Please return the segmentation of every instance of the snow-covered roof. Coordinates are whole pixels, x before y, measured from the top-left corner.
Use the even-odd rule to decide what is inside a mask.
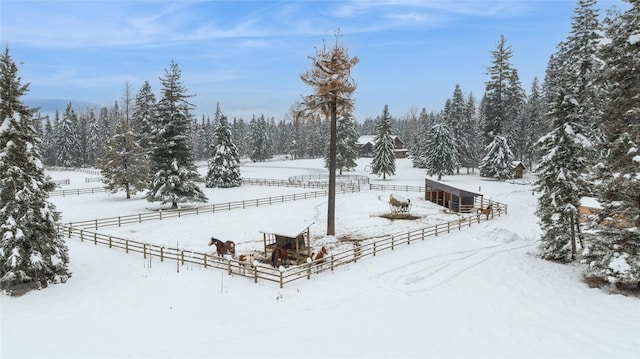
[[[363,145],[369,143],[373,144],[375,143],[374,141],[376,136],[372,135],[363,135],[358,138],[357,142],[359,145]]]
[[[291,238],[294,238],[306,231],[309,227],[315,223],[314,221],[303,219],[284,219],[269,223],[259,231],[260,233],[273,234]]]
[[[597,198],[591,197],[582,197],[580,200],[580,205],[584,207],[596,209],[601,209],[603,208],[599,202]]]
[[[375,140],[376,136],[374,135],[363,135],[358,138],[357,143],[360,145],[364,145],[368,143],[375,144]],[[397,138],[399,137],[396,135],[392,135],[391,138],[395,141],[396,137]]]
[[[518,166],[518,165],[522,165],[523,169],[527,170],[526,169],[526,167],[523,162],[519,161],[515,160],[517,161],[512,161],[512,167],[514,168]]]

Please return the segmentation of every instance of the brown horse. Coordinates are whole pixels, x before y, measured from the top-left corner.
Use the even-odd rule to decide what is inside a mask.
[[[310,257],[312,261],[313,261],[318,265],[322,264],[324,261],[324,257],[326,257],[328,253],[327,247],[323,246],[322,246],[320,250],[318,252],[314,251],[312,252]]]
[[[485,208],[483,209],[482,207],[477,209],[477,213],[478,217],[482,214],[482,215],[486,215],[486,219],[488,220],[490,215],[491,215],[493,210],[493,206],[494,205],[490,204]]]
[[[223,256],[226,254],[231,254],[232,257],[235,257],[235,243],[231,241],[227,241],[223,242],[213,237],[212,237],[209,243],[208,244],[209,246],[214,245],[216,246],[216,249],[218,256]]]
[[[291,249],[291,246],[288,242],[285,246],[281,247],[276,247],[272,252],[271,258],[271,262],[273,267],[276,268],[276,264],[278,263],[278,260],[280,260],[282,266],[286,265],[286,261],[288,257],[287,249]]]

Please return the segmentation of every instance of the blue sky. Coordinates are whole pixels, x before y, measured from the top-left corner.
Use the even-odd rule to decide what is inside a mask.
[[[333,43],[335,30],[340,27],[348,53],[361,59],[351,72],[357,84],[355,115],[358,120],[378,116],[386,103],[392,116],[403,116],[412,108],[440,111],[458,82],[465,94],[472,92],[479,101],[487,80],[486,69],[491,63],[490,53],[503,33],[514,53],[511,61],[518,70],[524,88],[528,91],[535,75],[542,81],[547,62],[558,43],[568,36],[576,1],[553,0],[437,1],[396,0],[370,1],[351,0],[329,1],[59,1],[1,0],[0,5],[0,41],[8,47],[24,83],[31,83],[26,101],[52,99],[79,104],[111,105],[121,98],[128,80],[135,95],[147,79],[158,97],[160,89],[159,79],[173,60],[180,66],[185,87],[193,96],[194,116],[213,115],[217,101],[226,116],[250,119],[252,114],[283,118],[295,102],[313,90],[301,82],[299,75],[311,67],[309,58],[323,42]],[[607,9],[621,1],[609,0],[598,2],[598,8]]]

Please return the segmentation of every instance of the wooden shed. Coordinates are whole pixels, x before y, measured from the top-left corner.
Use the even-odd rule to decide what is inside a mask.
[[[305,220],[287,219],[269,224],[259,232],[263,234],[264,250],[264,255],[267,256],[267,250],[277,247],[281,248],[288,244],[291,252],[295,251],[296,256],[305,252],[309,257],[311,248],[310,243],[310,226],[316,222]]]
[[[520,161],[514,161],[512,162],[513,174],[513,178],[522,178],[523,176],[524,171],[526,170],[526,166]]]
[[[482,206],[483,198],[482,194],[461,189],[430,179],[425,179],[425,199],[437,204],[445,207],[454,212],[465,212],[467,213],[473,211],[477,198],[479,197],[480,206]]]

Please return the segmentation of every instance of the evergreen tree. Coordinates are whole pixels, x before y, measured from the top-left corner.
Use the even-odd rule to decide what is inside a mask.
[[[220,115],[219,121],[216,127],[214,141],[211,147],[212,154],[208,162],[208,172],[206,178],[206,187],[219,187],[224,188],[240,186],[242,182],[240,172],[240,160],[238,152],[232,141],[231,134],[231,129],[226,116]]]
[[[553,121],[554,129],[539,140],[539,145],[544,156],[536,170],[538,177],[536,184],[537,189],[540,193],[537,212],[543,233],[541,239],[542,257],[549,260],[562,261],[567,261],[575,257],[575,227],[580,198],[584,192],[585,184],[582,176],[585,170],[586,156],[586,149],[592,145],[581,133],[578,121],[579,113],[578,105],[574,98],[559,91],[556,96],[556,100],[551,107],[550,117]]]
[[[177,208],[179,202],[206,202],[207,198],[200,189],[197,184],[199,176],[193,160],[193,155],[189,143],[191,116],[189,112],[192,106],[188,101],[189,96],[181,80],[181,71],[176,63],[172,62],[169,70],[165,69],[165,76],[160,78],[162,86],[162,96],[157,105],[157,110],[153,125],[153,150],[150,157],[150,164],[152,176],[147,197],[150,202],[159,201],[163,204],[171,203],[173,208]]]
[[[261,117],[256,120],[254,116],[249,125],[249,128],[253,149],[249,158],[254,162],[263,162],[273,157],[272,152],[272,142],[267,129],[267,124],[263,114]]]
[[[443,124],[433,126],[429,137],[426,144],[426,153],[424,154],[426,171],[429,176],[437,175],[439,181],[445,175],[453,175],[458,165],[458,157],[456,151],[456,142],[453,134],[447,125]]]
[[[460,164],[461,162],[457,156],[468,153],[468,145],[467,138],[465,135],[465,124],[466,106],[463,94],[459,84],[456,84],[452,98],[448,102],[449,105],[445,113],[445,121],[447,129],[454,141],[453,145],[454,147],[452,154],[457,157],[453,161],[456,165],[456,173],[459,174]]]
[[[115,135],[107,142],[105,157],[99,161],[99,166],[102,172],[103,181],[108,189],[114,194],[121,189],[124,189],[127,199],[131,199],[131,195],[146,188],[147,182],[148,167],[143,149],[135,140],[135,136],[133,132],[126,121],[122,120],[115,130]]]
[[[356,161],[359,155],[359,147],[357,142],[359,137],[355,126],[355,120],[346,116],[342,116],[338,120],[337,129],[336,166],[340,175],[342,175],[343,170],[350,170],[356,167],[357,165]],[[325,151],[325,168],[329,168],[329,147],[327,144]]]
[[[69,103],[66,108],[62,118],[55,130],[55,142],[57,158],[57,164],[64,167],[76,167],[80,165],[79,156],[80,158],[80,147],[77,136],[77,117],[71,103]]]
[[[600,143],[600,151],[604,154],[604,158],[596,167],[600,176],[601,185],[597,187],[599,194],[599,200],[603,207],[589,234],[589,245],[586,255],[589,265],[584,275],[591,285],[606,285],[619,289],[639,291],[640,287],[640,101],[640,78],[637,73],[640,68],[640,32],[640,3],[630,0],[631,6],[624,14],[611,13],[606,20],[606,35],[611,41],[603,46],[602,57],[606,64],[605,69],[601,76],[603,85],[607,90],[601,125],[607,137],[606,141]]]
[[[147,154],[151,153],[152,130],[153,119],[155,112],[156,100],[148,81],[145,81],[136,96],[132,111],[130,126],[134,133],[136,141],[145,152]]]
[[[510,149],[506,138],[502,136],[496,136],[493,141],[485,148],[486,154],[479,164],[480,176],[496,178],[500,180],[512,178],[513,169],[512,165],[514,158],[513,154]]]
[[[463,135],[464,139],[461,141],[465,144],[461,148],[463,152],[458,155],[462,166],[467,167],[467,173],[479,166],[480,156],[482,149],[481,126],[476,108],[475,99],[472,93],[470,93],[466,101],[466,105],[463,126]]]
[[[54,128],[51,121],[46,120],[44,126],[43,135],[42,139],[43,157],[43,161],[45,165],[52,166],[56,166],[55,141]],[[57,111],[56,114],[57,117]]]
[[[543,97],[536,77],[533,81],[522,118],[519,130],[522,135],[518,137],[518,141],[520,148],[519,152],[520,154],[519,160],[527,163],[528,167],[532,169],[534,161],[537,161],[539,157],[534,150],[536,141],[551,130],[550,129],[545,118],[545,106]]]
[[[395,148],[393,136],[393,130],[391,126],[391,118],[388,111],[388,105],[385,105],[382,115],[380,116],[376,131],[376,136],[374,140],[375,144],[373,150],[372,173],[378,175],[378,176],[383,175],[383,180],[386,179],[386,175],[394,175],[396,170],[395,161]]]
[[[513,52],[510,45],[507,45],[506,40],[502,34],[496,49],[491,51],[492,61],[492,65],[486,69],[490,79],[486,84],[485,97],[483,101],[484,132],[485,144],[493,142],[496,136],[509,137],[509,131],[512,126],[512,122],[518,111],[518,102],[523,93],[519,87],[519,81],[517,71],[510,62]]]
[[[57,225],[60,216],[54,205],[48,201],[49,192],[55,188],[55,184],[45,175],[40,148],[40,140],[32,124],[35,110],[26,106],[20,99],[28,92],[28,85],[22,85],[17,73],[18,70],[6,47],[4,54],[0,55],[0,198],[2,204],[0,208],[0,288],[11,294],[18,295],[28,290],[46,287],[51,283],[65,282],[71,275],[68,269],[68,250]]]
[[[418,133],[415,138],[413,145],[411,147],[412,159],[412,163],[413,167],[420,168],[426,168],[426,159],[424,156],[425,152],[426,154],[427,146],[426,142],[429,137],[429,133],[434,124],[433,122],[433,118],[428,115],[425,108],[423,108],[418,117]]]

